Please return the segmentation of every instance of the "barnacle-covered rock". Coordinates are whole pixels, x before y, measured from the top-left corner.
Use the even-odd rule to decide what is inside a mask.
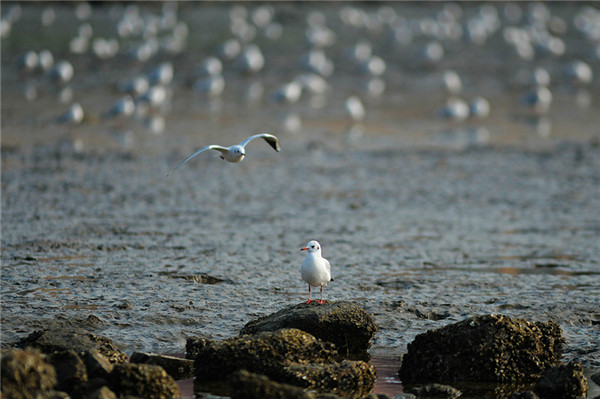
[[[253,334],[264,331],[273,331],[284,328],[295,328],[305,331],[318,338],[335,344],[338,351],[343,354],[348,352],[353,353],[364,351],[370,347],[370,342],[377,330],[374,320],[365,310],[356,304],[346,301],[336,301],[322,304],[315,302],[292,305],[270,315],[249,322],[242,328],[240,335]]]
[[[423,333],[416,336],[413,342],[408,345],[408,351],[403,357],[399,375],[404,383],[419,382],[534,382],[546,369],[558,365],[564,340],[562,336],[560,326],[552,321],[532,323],[521,319],[514,319],[500,315],[483,315],[466,319],[460,322]]]

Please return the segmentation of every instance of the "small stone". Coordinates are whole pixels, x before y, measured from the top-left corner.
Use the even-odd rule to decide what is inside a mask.
[[[392,398],[385,394],[378,394],[372,393],[363,398],[364,399],[392,399]],[[394,399],[398,399],[400,397],[395,396]],[[410,395],[413,396],[415,395]]]
[[[122,363],[115,366],[109,377],[109,388],[120,396],[118,397],[130,395],[148,399],[180,398],[181,394],[178,386],[173,378],[169,376],[162,367],[154,365],[125,363]]]
[[[535,385],[534,390],[539,396],[545,399],[567,399],[586,398],[588,388],[582,364],[578,362],[570,362],[570,363],[557,366],[549,369],[545,371]]]
[[[412,387],[406,390],[408,393],[412,393],[419,397],[428,398],[432,397],[439,398],[446,398],[453,399],[457,398],[461,396],[461,391],[451,386],[433,383],[425,385],[416,387]]]
[[[522,392],[518,392],[514,393],[511,399],[539,399],[539,397],[532,391],[524,391]]]
[[[117,399],[117,395],[106,386],[104,386],[86,396],[86,399]]]
[[[135,352],[130,357],[130,363],[138,363],[159,365],[164,368],[167,373],[176,380],[180,380],[193,377],[194,373],[194,361],[171,356],[161,355],[149,353]]]
[[[86,368],[82,360],[74,350],[67,350],[65,351],[55,352],[48,356],[48,360],[52,365],[55,368],[58,382],[57,389],[70,393],[79,385],[85,383],[88,379]]]

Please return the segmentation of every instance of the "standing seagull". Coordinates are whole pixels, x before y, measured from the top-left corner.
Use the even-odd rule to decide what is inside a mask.
[[[328,282],[333,281],[331,277],[331,269],[330,262],[321,256],[321,246],[318,241],[313,240],[308,243],[306,247],[301,248],[301,250],[307,250],[308,252],[301,266],[301,275],[303,280],[308,283],[309,293],[309,298],[306,303],[311,303],[311,286],[320,287],[321,295],[321,299],[316,301],[319,303],[324,303],[323,298],[323,286],[327,286]]]
[[[170,174],[194,157],[204,151],[212,149],[219,151],[221,154],[221,158],[229,162],[235,163],[240,162],[245,158],[245,146],[252,140],[256,138],[263,138],[275,151],[279,152],[281,148],[278,138],[270,134],[264,133],[251,136],[246,139],[237,145],[233,145],[229,147],[225,147],[217,145],[210,145],[200,149],[187,158],[168,173]]]

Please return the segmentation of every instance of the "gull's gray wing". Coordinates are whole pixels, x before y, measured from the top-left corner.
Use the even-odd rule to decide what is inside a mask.
[[[274,150],[279,152],[281,148],[280,145],[279,141],[277,137],[273,135],[265,133],[261,134],[257,134],[249,137],[240,143],[240,146],[244,147],[252,140],[258,138],[263,138]]]
[[[325,262],[326,267],[328,271],[330,274],[330,278],[331,280],[329,281],[334,281],[334,280],[331,276],[331,265],[329,261],[330,260],[328,260],[324,258],[323,259]]]
[[[217,145],[211,145],[204,147],[194,153],[187,158],[170,171],[167,175],[167,176],[174,171],[193,158],[197,155],[207,150],[213,149],[216,150],[220,151],[223,155],[229,151],[230,150],[226,147],[221,146]]]

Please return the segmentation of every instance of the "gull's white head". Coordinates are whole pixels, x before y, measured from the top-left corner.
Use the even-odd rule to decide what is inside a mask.
[[[306,250],[310,253],[319,253],[321,249],[321,246],[319,242],[315,240],[313,240],[309,242],[308,243],[305,247],[301,248],[301,250]]]
[[[245,156],[245,151],[244,147],[237,145],[233,146],[232,146],[230,150],[232,154],[233,154],[236,156],[241,157]]]
[[[238,145],[234,145],[230,147],[229,146],[229,150],[227,154],[225,154],[225,159],[230,162],[238,162],[242,161],[245,156],[245,150],[243,146]]]

